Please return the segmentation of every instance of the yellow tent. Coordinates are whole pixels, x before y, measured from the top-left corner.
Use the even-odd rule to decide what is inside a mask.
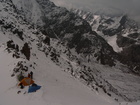
[[[34,82],[31,78],[27,77],[23,78],[25,79],[22,79],[18,85],[19,87],[21,83],[23,86],[28,86],[34,83]]]

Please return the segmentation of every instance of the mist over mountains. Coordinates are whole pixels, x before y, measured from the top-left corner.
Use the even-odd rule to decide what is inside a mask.
[[[63,6],[67,8],[73,8],[85,10],[91,11],[93,13],[99,12],[101,13],[105,13],[110,15],[114,15],[118,14],[118,15],[122,14],[126,14],[130,16],[133,19],[140,23],[140,14],[139,10],[140,10],[139,4],[140,6],[140,1],[138,0],[116,0],[118,1],[110,0],[85,0],[87,1],[81,0],[50,0],[53,1],[56,5],[61,6]]]

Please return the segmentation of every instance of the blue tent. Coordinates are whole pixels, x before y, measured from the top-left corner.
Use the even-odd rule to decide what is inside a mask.
[[[29,86],[28,93],[35,92],[41,88],[41,86],[37,85],[35,86]]]

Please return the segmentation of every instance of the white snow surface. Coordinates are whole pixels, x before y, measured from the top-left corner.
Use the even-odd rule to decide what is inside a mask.
[[[36,0],[12,0],[14,4],[17,8],[17,9],[26,12],[23,14],[27,14],[25,15],[28,20],[29,21],[34,23],[37,24],[43,25],[43,23],[41,19],[40,20],[41,16],[43,16],[42,12],[39,7],[38,2],[37,4]]]
[[[107,37],[105,38],[110,46],[112,46],[112,48],[113,48],[115,52],[121,52],[122,50],[122,48],[118,46],[116,42],[117,38],[117,35],[115,35],[113,36]]]
[[[18,82],[15,77],[11,77],[12,71],[16,64],[20,59],[14,59],[10,54],[6,52],[4,46],[0,46],[0,60],[1,58],[0,65],[0,69],[1,67],[0,74],[1,74],[0,79],[0,84],[2,84],[0,90],[0,105],[118,105],[119,103],[114,101],[110,98],[107,96],[103,94],[98,94],[94,91],[91,91],[88,87],[84,85],[79,81],[74,78],[68,74],[62,71],[60,67],[56,66],[53,62],[48,59],[46,59],[39,51],[37,54],[39,58],[36,62],[38,65],[35,71],[34,72],[34,80],[37,84],[42,86],[42,88],[36,92],[34,93],[27,93],[28,89],[28,87],[24,88],[23,90],[18,87],[17,84]],[[139,105],[139,103],[129,103],[129,105]],[[17,94],[17,93],[20,89],[21,93]],[[125,103],[121,105],[126,105],[126,103]]]

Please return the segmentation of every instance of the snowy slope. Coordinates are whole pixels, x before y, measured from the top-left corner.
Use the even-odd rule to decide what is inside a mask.
[[[2,28],[2,25],[1,27],[4,31],[1,30],[0,37],[1,37],[0,44],[0,59],[1,59],[0,63],[1,71],[0,69],[0,74],[2,74],[0,78],[1,87],[0,92],[0,104],[5,105],[35,105],[33,104],[42,105],[72,105],[83,105],[88,104],[86,105],[91,105],[96,102],[97,104],[104,105],[105,102],[107,105],[110,103],[115,103],[114,101],[108,102],[105,98],[101,96],[96,94],[96,92],[93,92],[87,87],[68,74],[62,71],[62,67],[61,69],[60,67],[55,65],[50,58],[46,58],[46,56],[42,51],[38,50],[38,46],[39,40],[34,34],[32,34],[33,29],[28,29],[29,26],[25,24],[26,25],[22,25],[18,23],[17,23],[24,32],[25,37],[24,35],[25,40],[23,41],[15,35],[11,33],[9,29]],[[32,70],[34,73],[34,79],[36,83],[42,86],[40,90],[35,93],[27,94],[28,87],[22,90],[17,86],[18,82],[16,78],[16,75],[19,73],[14,73],[15,77],[14,75],[12,78],[13,71],[17,66],[17,64],[22,61],[27,63],[24,64],[29,67],[30,64],[36,63],[36,65],[34,65],[35,69],[34,69],[30,67],[29,71],[27,72],[22,71],[26,77],[27,73]],[[21,55],[21,58],[17,59],[18,58],[13,58],[14,49],[10,49],[11,53],[8,53],[6,42],[11,39],[22,48],[24,41],[25,41],[29,42],[31,47],[32,47],[32,54],[36,54],[36,56],[31,56],[31,60],[27,61],[23,55]],[[6,22],[11,22],[11,16],[7,20],[4,18]],[[5,12],[2,13],[4,13],[6,17],[10,16],[10,15]],[[15,22],[16,18],[12,17]],[[21,93],[16,93],[21,90]],[[30,41],[33,40],[35,41]]]
[[[41,32],[34,29],[31,25],[26,23],[23,19],[22,15],[17,14],[14,9],[10,4],[12,2],[1,2],[0,5],[1,12],[0,23],[0,59],[1,57],[0,64],[1,69],[0,72],[1,76],[0,77],[0,82],[2,85],[0,89],[0,105],[46,105],[95,105],[117,105],[121,102],[125,100],[126,101],[134,101],[139,100],[139,83],[140,77],[135,75],[130,75],[128,69],[125,67],[119,68],[122,63],[115,67],[111,67],[105,66],[100,65],[93,60],[92,63],[87,63],[86,59],[85,59],[84,55],[80,54],[78,55],[75,51],[75,49],[70,50],[66,47],[64,43],[60,42],[60,40],[56,39],[51,39],[51,46],[45,45],[42,40],[46,37]],[[43,87],[35,93],[27,93],[28,87],[21,89],[16,85],[20,82],[17,79],[17,75],[22,71],[25,77],[30,71],[34,71],[34,80],[37,84]],[[29,44],[30,50],[30,59],[27,58],[21,51],[25,43]],[[8,48],[8,42],[12,40],[14,45],[15,46],[19,46],[19,48],[12,47]],[[107,96],[101,87],[106,86],[107,93],[112,95],[111,97]],[[139,105],[139,103],[129,103],[129,105]],[[113,99],[119,100],[117,102],[113,100]],[[127,99],[122,95],[126,95]],[[111,89],[117,90],[117,92],[112,90]],[[81,64],[77,62],[80,60]],[[19,94],[16,92],[21,91]],[[124,80],[120,80],[120,76],[122,79]],[[121,104],[127,104],[125,102]],[[114,74],[116,76],[114,79]],[[128,83],[125,81],[130,81]]]
[[[46,58],[46,56],[43,52],[38,50],[38,45],[37,41],[40,40],[33,34],[32,33],[32,29],[30,30],[28,29],[28,25],[22,25],[18,23],[17,23],[24,32],[25,36],[24,35],[25,40],[23,41],[17,36],[12,34],[9,29],[4,29],[4,31],[1,30],[0,38],[1,36],[0,45],[0,59],[1,57],[0,66],[1,68],[0,73],[1,74],[0,82],[2,85],[0,91],[0,104],[3,105],[35,105],[33,104],[42,105],[66,105],[64,104],[70,105],[74,105],[72,104],[79,105],[86,105],[84,104],[92,105],[95,101],[96,100],[100,105],[106,103],[108,104],[102,97],[100,101],[100,96],[97,95],[88,88],[68,74],[63,72],[60,67],[55,65],[49,58]],[[34,69],[30,67],[29,71],[33,70],[34,74],[34,80],[35,80],[37,84],[41,85],[42,87],[40,90],[35,93],[27,94],[28,87],[22,90],[17,86],[18,82],[16,78],[16,75],[19,73],[14,73],[15,76],[12,77],[10,76],[13,74],[13,70],[17,67],[17,64],[22,61],[27,63],[24,64],[29,67],[30,64],[36,63],[36,65],[34,65],[35,69],[34,71]],[[31,56],[31,60],[27,61],[23,55],[19,55],[22,57],[18,59],[17,58],[13,58],[14,49],[10,49],[11,53],[8,53],[6,42],[12,39],[18,46],[22,47],[24,42],[25,41],[29,42],[31,47],[32,47],[32,54],[36,54],[36,56]],[[4,13],[6,17],[10,16],[10,15],[5,12]],[[7,22],[11,21],[11,16],[7,20]],[[25,76],[26,76],[28,72],[23,72]],[[16,18],[12,17],[15,22]],[[21,93],[17,94],[18,91],[21,91]],[[36,41],[31,41],[32,39]],[[1,28],[2,30],[2,25]]]
[[[37,0],[23,0],[25,1],[19,0],[12,0],[13,3],[17,9],[18,9],[19,13],[23,14],[26,18],[27,20],[28,21],[35,24],[39,24],[41,26],[45,25],[44,24],[42,20],[42,19],[39,18],[43,17],[43,14],[39,7],[39,6],[36,1]]]
[[[34,93],[27,93],[28,87],[22,90],[17,86],[18,81],[16,80],[15,76],[11,78],[12,71],[13,73],[12,69],[14,68],[18,61],[23,60],[21,59],[14,59],[11,54],[9,54],[5,51],[5,47],[1,45],[0,50],[0,58],[6,60],[1,61],[0,64],[1,69],[0,74],[2,74],[0,78],[1,87],[0,92],[0,104],[3,105],[35,105],[33,104],[42,105],[91,105],[118,105],[119,103],[114,101],[103,93],[98,93],[94,91],[91,91],[89,88],[78,81],[73,77],[66,73],[62,71],[60,67],[56,66],[50,59],[46,59],[45,55],[42,52],[38,51],[36,52],[37,56],[40,59],[36,59],[37,66],[35,70],[33,71],[34,73],[34,79],[36,83],[42,86],[42,88],[36,92]],[[139,105],[139,103],[129,103],[129,105]],[[122,105],[127,105],[123,101]],[[21,91],[21,93],[17,94],[18,91]]]

